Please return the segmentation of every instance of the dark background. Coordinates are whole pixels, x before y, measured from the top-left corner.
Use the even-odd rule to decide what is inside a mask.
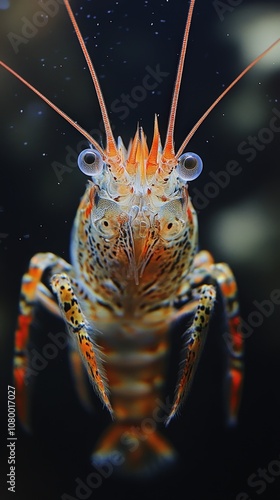
[[[246,342],[246,376],[239,426],[230,431],[224,425],[222,397],[224,376],[223,313],[218,301],[207,342],[190,396],[179,418],[164,432],[178,451],[180,459],[176,467],[157,479],[130,483],[111,478],[105,479],[89,498],[168,498],[181,495],[189,500],[204,498],[210,500],[278,499],[280,490],[280,477],[269,474],[270,480],[262,494],[247,483],[249,476],[269,467],[274,460],[280,461],[279,425],[280,421],[279,389],[280,377],[279,305],[273,305],[267,318],[263,316]],[[280,89],[279,47],[266,60],[253,69],[217,107],[192,139],[188,149],[197,152],[204,160],[204,172],[190,187],[209,194],[210,172],[224,171],[229,160],[236,160],[243,170],[223,188],[216,187],[216,195],[199,204],[200,246],[213,252],[216,261],[227,261],[233,269],[239,286],[242,319],[247,322],[253,320],[254,301],[270,300],[271,291],[280,289],[279,268],[279,172],[280,134],[274,133],[262,151],[257,151],[253,162],[238,152],[238,146],[250,136],[258,136],[261,129],[268,127],[275,107],[280,111]],[[12,354],[20,281],[32,255],[40,251],[52,251],[68,260],[71,225],[87,179],[72,165],[59,182],[53,168],[53,161],[66,165],[67,145],[76,150],[83,138],[68,124],[2,68],[0,83],[1,163],[0,233],[1,272],[1,365],[4,370],[1,409],[4,424],[1,473],[3,491],[1,498],[10,498],[4,482],[8,471],[6,445],[6,415],[7,383],[12,384]],[[71,2],[98,74],[109,111],[113,101],[142,83],[148,65],[155,69],[156,65],[170,74],[122,121],[119,113],[109,112],[114,130],[127,144],[139,121],[150,140],[152,132],[154,113],[158,113],[161,133],[164,138],[188,3],[184,1],[84,1]],[[16,495],[17,500],[38,499],[58,500],[65,492],[75,498],[76,477],[85,481],[90,471],[89,456],[100,433],[110,420],[100,408],[93,416],[81,407],[73,388],[65,351],[52,361],[36,380],[33,411],[34,433],[30,438],[17,425]],[[241,70],[277,37],[270,22],[279,23],[280,10],[278,0],[267,2],[245,1],[218,16],[214,1],[197,0],[191,32],[187,62],[182,85],[175,136],[178,147],[192,126],[205,110]],[[100,116],[95,94],[79,47],[63,6],[59,5],[59,12],[15,53],[7,36],[11,31],[22,36],[23,16],[30,20],[41,9],[35,0],[10,1],[10,8],[0,11],[1,35],[1,58],[52,100],[88,131],[99,128]],[[33,339],[37,349],[45,345],[46,333],[63,331],[63,325],[40,310]],[[248,53],[243,44],[253,29],[260,46],[254,40]],[[249,497],[237,497],[244,491]]]

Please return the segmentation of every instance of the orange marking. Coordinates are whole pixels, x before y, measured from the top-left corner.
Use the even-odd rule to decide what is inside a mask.
[[[236,415],[238,410],[239,402],[240,399],[239,394],[241,389],[243,377],[242,373],[234,368],[233,367],[230,371],[231,389],[230,410],[231,415]]]
[[[14,376],[16,392],[21,397],[16,398],[16,404],[18,416],[21,422],[27,425],[28,415],[27,393],[27,389],[25,383],[25,368],[15,368],[14,372]]]
[[[187,209],[187,213],[188,219],[190,224],[193,224],[193,217],[192,212],[189,206]]]
[[[131,145],[130,153],[129,154],[126,165],[126,169],[130,175],[134,174],[136,170],[136,156],[138,147],[139,137],[139,129],[137,126],[137,129]]]
[[[27,281],[22,283],[22,290],[23,294],[27,295],[29,297],[33,295],[34,295],[37,284],[37,281],[33,281]]]
[[[243,348],[243,339],[241,329],[241,322],[239,317],[234,317],[236,318],[232,318],[229,320],[230,332],[232,336],[232,341],[234,350],[238,352],[242,352]]]
[[[156,169],[158,166],[158,156],[160,145],[160,137],[159,133],[157,115],[155,115],[154,129],[154,133],[153,140],[150,151],[147,161],[146,168],[147,175],[152,175],[155,173]]]
[[[97,386],[98,390],[102,397],[103,401],[112,413],[112,408],[106,393],[106,389],[101,376],[99,370],[96,360],[96,356],[94,352],[91,340],[88,337],[86,333],[84,337],[82,334],[78,334],[80,342],[79,346],[82,354],[88,365],[89,374],[96,386]]]
[[[28,275],[36,279],[34,280],[39,281],[41,277],[42,273],[42,269],[37,267],[30,267],[28,271]]]
[[[86,208],[85,213],[86,217],[89,217],[90,214],[94,205],[94,201],[93,198],[95,190],[93,187],[90,191],[89,196],[89,202]]]
[[[159,455],[168,455],[172,454],[171,448],[170,447],[167,441],[164,440],[160,435],[155,432],[148,434],[149,443]]]
[[[227,297],[229,297],[235,294],[237,289],[236,284],[234,281],[229,281],[231,282],[226,282],[222,283],[221,287],[222,291],[223,294]]]
[[[15,339],[15,346],[17,350],[24,350],[26,347],[27,342],[29,333],[29,327],[32,320],[31,316],[19,315],[18,320],[18,329],[16,330]]]

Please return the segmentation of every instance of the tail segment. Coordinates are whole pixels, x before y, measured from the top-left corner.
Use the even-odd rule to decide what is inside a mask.
[[[105,432],[98,444],[97,448],[92,457],[92,463],[97,469],[106,467],[111,469],[113,473],[129,476],[146,476],[153,475],[168,466],[172,465],[176,458],[176,455],[173,449],[165,439],[156,431],[154,422],[147,417],[140,425],[134,424],[112,424],[110,428]]]

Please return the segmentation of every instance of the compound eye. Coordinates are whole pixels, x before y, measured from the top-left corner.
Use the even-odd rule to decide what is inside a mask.
[[[201,172],[203,167],[203,163],[201,159],[197,154],[190,152],[185,153],[179,157],[178,163],[176,168],[178,175],[181,179],[185,181],[189,181],[193,180],[199,176]]]
[[[102,157],[100,153],[96,150],[92,149],[85,149],[79,154],[78,159],[78,165],[81,171],[85,174],[89,176],[95,176],[99,175],[102,171],[104,162]]]

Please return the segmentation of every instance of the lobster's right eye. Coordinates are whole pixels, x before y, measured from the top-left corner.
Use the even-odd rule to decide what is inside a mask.
[[[78,165],[81,171],[85,174],[89,176],[94,176],[98,175],[102,172],[104,161],[103,163],[103,159],[101,155],[97,150],[93,149],[85,149],[79,154],[78,159]]]
[[[184,154],[179,157],[178,164],[176,168],[179,177],[184,181],[189,181],[193,180],[199,176],[202,170],[203,164],[201,158],[195,153],[190,152]]]

